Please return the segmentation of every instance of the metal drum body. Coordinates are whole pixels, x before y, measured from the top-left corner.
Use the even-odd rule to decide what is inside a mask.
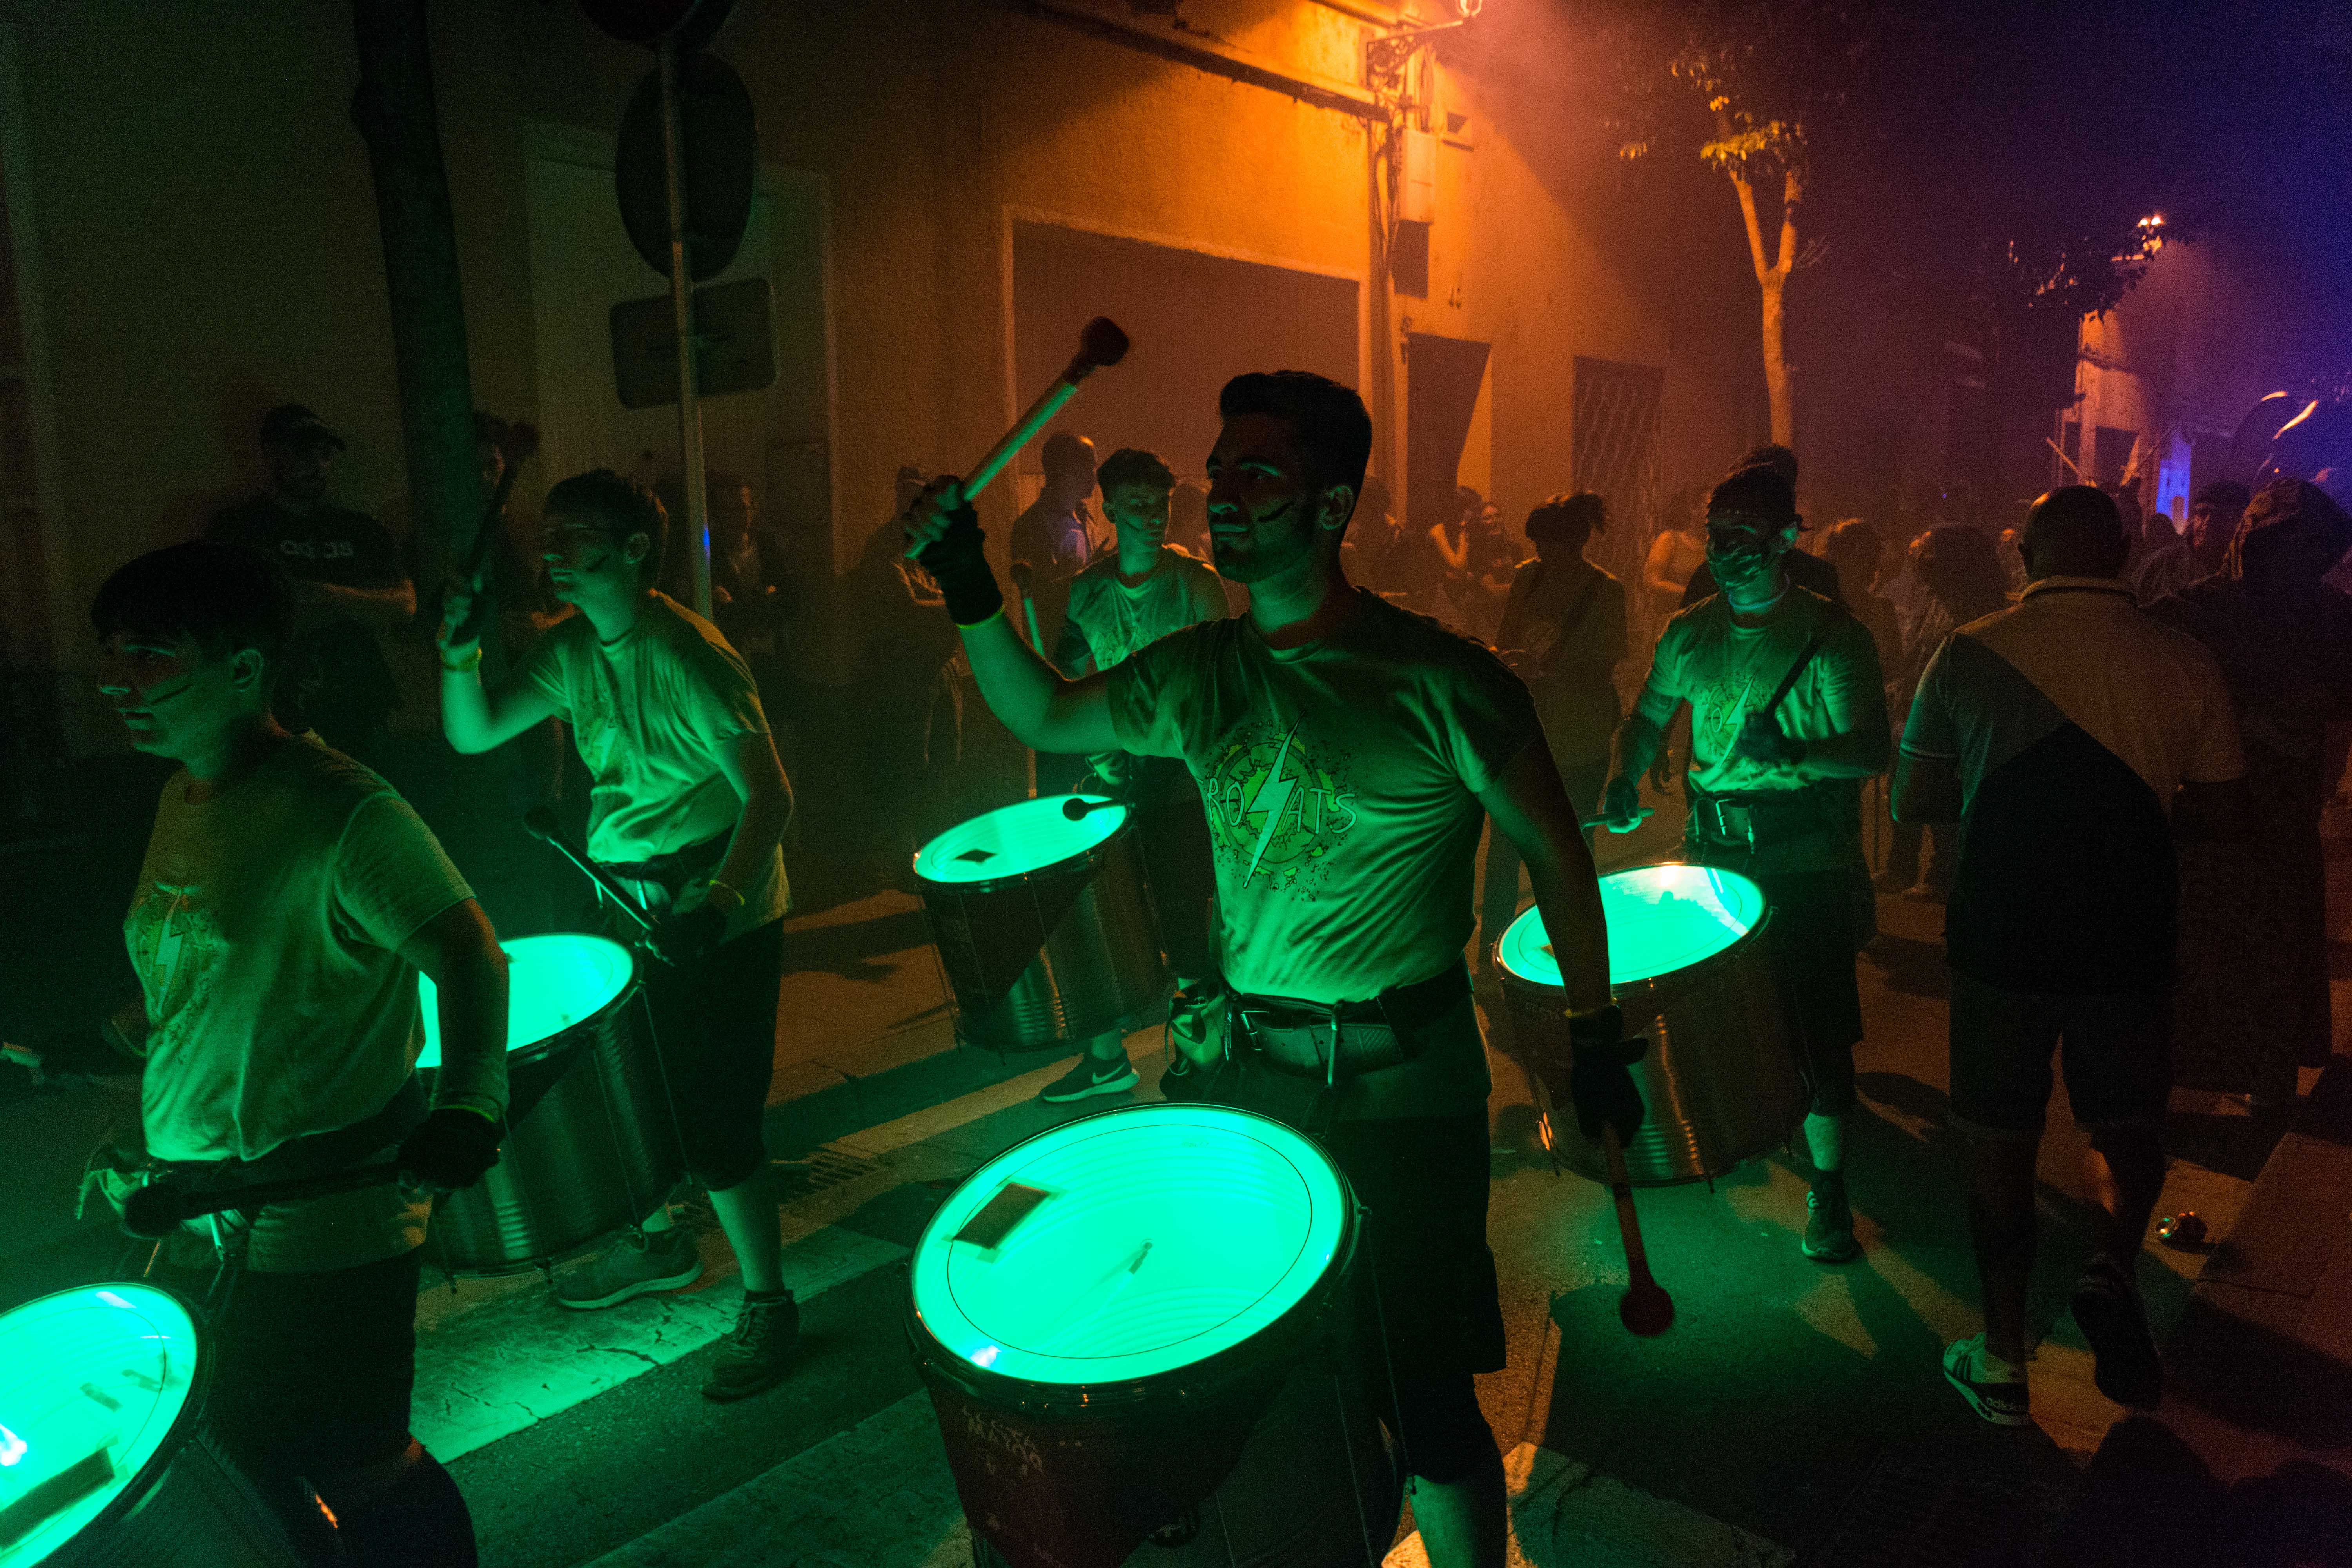
[[[910,1262],[910,1342],[935,1405],[982,1562],[1162,1568],[1356,1568],[1384,1554],[1400,1514],[1402,1479],[1373,1411],[1341,1361],[1359,1216],[1345,1180],[1308,1139],[1273,1120],[1222,1107],[1152,1104],[1084,1118],[1024,1142],[968,1177],[931,1218]],[[992,1202],[1023,1186],[1047,1194],[1000,1237],[963,1234]]]
[[[1600,879],[1611,949],[1611,985],[1628,1033],[1646,1037],[1650,1047],[1632,1070],[1648,1111],[1643,1128],[1623,1152],[1634,1184],[1669,1184],[1722,1174],[1782,1143],[1802,1118],[1807,1103],[1782,993],[1765,945],[1769,909],[1757,884],[1734,873],[1683,863],[1630,868]],[[1507,929],[1496,952],[1514,1038],[1528,1065],[1542,1077],[1559,1112],[1550,1119],[1556,1147],[1568,1165],[1597,1180],[1607,1180],[1606,1158],[1599,1144],[1584,1140],[1569,1109],[1570,1044],[1563,994],[1538,910],[1530,907]]]
[[[1156,925],[1136,831],[1125,805],[1102,805],[1074,824],[1062,815],[1067,796],[1053,795],[985,813],[938,836],[919,850],[914,862],[922,903],[946,977],[959,1039],[1001,1050],[1073,1049],[1097,1035],[1133,1027],[1151,1017],[1173,986]]]
[[[202,1408],[211,1372],[206,1332],[177,1298],[150,1285],[126,1282],[60,1291],[0,1315],[0,1568],[297,1568],[299,1560],[274,1515],[202,1431]],[[103,1448],[112,1476],[93,1489],[56,1486],[59,1477]],[[81,1494],[58,1508],[28,1502],[27,1495],[47,1483],[52,1501]]]
[[[620,944],[594,935],[556,934],[519,938],[501,944],[509,959],[509,1127],[498,1164],[476,1185],[437,1199],[431,1223],[433,1256],[457,1274],[495,1274],[541,1267],[644,1217],[682,1178],[685,1172],[658,1059],[636,1021],[635,957]],[[432,982],[420,980],[428,1038],[418,1066],[431,1079],[440,1060]]]

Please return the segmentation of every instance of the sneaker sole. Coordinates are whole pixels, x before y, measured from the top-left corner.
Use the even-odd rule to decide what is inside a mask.
[[[1039,1091],[1039,1102],[1050,1104],[1068,1103],[1089,1097],[1126,1091],[1139,1083],[1139,1076],[1130,1068],[1129,1072],[1111,1081],[1089,1085],[1076,1090],[1055,1093],[1049,1089]]]
[[[1801,1241],[1801,1252],[1806,1258],[1820,1263],[1836,1265],[1853,1261],[1862,1256],[1863,1249],[1858,1241],[1850,1241],[1843,1248],[1836,1250],[1817,1250],[1808,1244]]]
[[[560,1306],[575,1310],[594,1310],[618,1305],[640,1295],[684,1288],[696,1282],[701,1277],[702,1269],[698,1260],[692,1268],[676,1275],[633,1282],[616,1291],[599,1298],[588,1299],[571,1298],[557,1292],[555,1299]]]
[[[2075,1292],[2069,1301],[2071,1311],[2095,1354],[2094,1384],[2102,1394],[2117,1404],[2132,1409],[2152,1410],[2161,1404],[2163,1374],[2160,1360],[2144,1317],[2127,1295],[2105,1289]]]
[[[1956,1373],[1948,1363],[1943,1370],[1948,1383],[1958,1391],[1978,1416],[1990,1424],[2013,1428],[2032,1426],[2032,1419],[2029,1411],[2001,1409],[1989,1404],[1971,1383]]]

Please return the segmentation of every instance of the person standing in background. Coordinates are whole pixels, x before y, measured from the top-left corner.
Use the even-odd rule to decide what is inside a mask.
[[[1684,606],[1685,591],[1694,574],[1706,562],[1705,499],[1703,495],[1678,497],[1682,503],[1673,510],[1666,526],[1654,538],[1645,561],[1643,582],[1651,614],[1660,625]]]
[[[1905,647],[1903,660],[1894,685],[1894,711],[1907,713],[1926,665],[1953,630],[2001,610],[2008,604],[2006,579],[1990,542],[1976,528],[1956,524],[1928,530],[1917,552],[1917,565],[1927,595],[1922,612]],[[1886,865],[1874,882],[1879,889],[1917,902],[1942,902],[1949,888],[1955,867],[1954,830],[1948,825],[1896,821],[1890,837]]]
[[[1583,557],[1590,538],[1607,528],[1605,499],[1590,491],[1557,495],[1536,506],[1526,521],[1526,532],[1538,554],[1518,567],[1508,592],[1496,644],[1498,655],[1527,685],[1569,799],[1580,815],[1598,811],[1621,708],[1612,673],[1627,653],[1626,597],[1622,582]],[[1507,834],[1489,829],[1486,852],[1478,947],[1482,959],[1517,914],[1520,859]]]
[[[289,579],[296,619],[275,700],[278,718],[293,731],[313,731],[331,747],[380,772],[388,752],[387,721],[400,696],[382,640],[406,626],[417,612],[417,595],[393,537],[379,521],[329,500],[331,468],[346,444],[306,405],[287,403],[268,411],[258,433],[270,476],[264,493],[215,513],[203,537],[251,550],[277,566]]]
[[[1067,613],[1070,591],[1078,574],[1115,542],[1091,507],[1097,482],[1095,447],[1086,437],[1057,430],[1042,447],[1043,485],[1038,498],[1013,522],[1010,540],[1014,582],[1026,606],[1016,612],[1015,626],[1027,636],[1034,626],[1037,651],[1049,658],[1058,643]],[[1035,787],[1039,795],[1067,793],[1087,770],[1084,756],[1039,753],[1034,760]]]

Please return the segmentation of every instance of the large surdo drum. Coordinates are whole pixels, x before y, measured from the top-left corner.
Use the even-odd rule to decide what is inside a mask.
[[[1001,1050],[1071,1048],[1103,1032],[1131,1028],[1150,1018],[1172,986],[1151,907],[1137,833],[1125,805],[1101,804],[1074,823],[1063,814],[1068,795],[1051,795],[987,812],[941,834],[920,848],[913,863],[925,911],[948,983],[959,1039]]]
[[[175,1298],[149,1285],[127,1282],[61,1291],[0,1314],[0,1568],[292,1568],[298,1561],[276,1520],[205,1435],[201,1415],[211,1367],[204,1329]]]
[[[502,942],[509,960],[509,1130],[499,1163],[476,1185],[437,1199],[431,1225],[433,1256],[456,1273],[493,1274],[544,1266],[648,1214],[683,1177],[683,1165],[659,1063],[636,1022],[635,958],[629,950],[603,936],[551,933]],[[419,979],[426,1038],[418,1066],[430,1080],[440,1062],[436,993],[431,980]]]
[[[1340,1359],[1359,1219],[1345,1180],[1309,1140],[1277,1122],[1234,1109],[1156,1103],[1089,1117],[1037,1135],[992,1160],[955,1189],[927,1226],[910,1263],[910,1341],[937,1410],[961,1500],[977,1537],[1015,1568],[1249,1563],[1268,1568],[1355,1568],[1383,1555],[1398,1518],[1402,1487],[1379,1424]]]
[[[1659,864],[1618,871],[1600,879],[1610,951],[1610,983],[1629,1035],[1646,1036],[1650,1047],[1633,1070],[1648,1112],[1639,1133],[1624,1150],[1629,1174],[1635,1184],[1668,1184],[1721,1174],[1783,1142],[1807,1106],[1781,992],[1765,947],[1766,900],[1756,882],[1734,873],[1687,864]],[[1507,930],[1496,950],[1507,1011],[1518,1053],[1544,1081],[1557,1110],[1550,1122],[1557,1149],[1572,1169],[1605,1181],[1606,1154],[1582,1137],[1569,1109],[1570,1049],[1560,976],[1538,910],[1529,908]]]

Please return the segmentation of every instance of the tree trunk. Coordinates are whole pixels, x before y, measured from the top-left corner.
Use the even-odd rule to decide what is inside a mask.
[[[425,0],[352,0],[360,78],[351,114],[370,152],[383,251],[421,601],[430,600],[449,562],[463,560],[483,519],[465,321],[452,212],[437,125]]]
[[[1767,251],[1753,184],[1736,172],[1730,175],[1739,200],[1760,298],[1760,342],[1773,443],[1794,449],[1795,415],[1793,386],[1785,352],[1784,310],[1786,287],[1794,267],[1799,244],[1795,216],[1802,196],[1802,181],[1793,170],[1784,174],[1782,219],[1776,256]]]

